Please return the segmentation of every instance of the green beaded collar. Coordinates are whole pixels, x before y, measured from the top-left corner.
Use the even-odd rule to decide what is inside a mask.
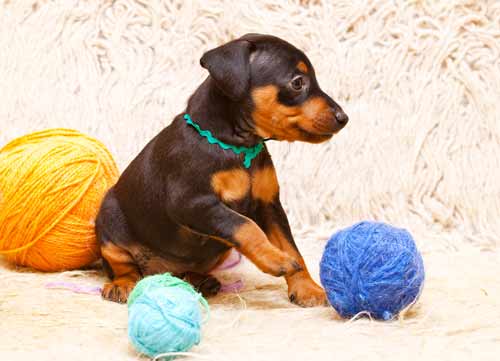
[[[226,150],[230,149],[237,155],[244,153],[245,155],[243,164],[245,168],[250,168],[252,160],[260,153],[264,145],[264,141],[259,142],[259,143],[252,147],[237,146],[233,145],[227,144],[215,138],[209,130],[202,130],[199,125],[193,122],[189,114],[185,114],[184,118],[187,124],[192,126],[202,137],[205,137],[210,144],[216,144],[223,149]]]

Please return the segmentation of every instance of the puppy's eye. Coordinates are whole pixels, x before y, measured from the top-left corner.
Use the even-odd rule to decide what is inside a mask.
[[[291,87],[296,91],[301,91],[304,86],[304,80],[302,76],[296,76],[291,82]]]

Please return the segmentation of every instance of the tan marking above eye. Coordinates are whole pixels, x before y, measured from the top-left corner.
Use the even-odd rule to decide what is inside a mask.
[[[266,203],[270,203],[274,200],[277,195],[279,191],[279,186],[277,178],[274,168],[275,167],[269,166],[256,170],[252,175],[252,198],[260,200]]]
[[[306,64],[302,61],[300,61],[297,65],[297,69],[298,69],[302,72],[306,74],[307,74],[309,70]]]
[[[244,199],[250,190],[250,177],[246,171],[242,169],[234,169],[230,170],[220,171],[211,176],[211,185],[215,193],[218,194],[221,199],[226,202],[232,202]]]

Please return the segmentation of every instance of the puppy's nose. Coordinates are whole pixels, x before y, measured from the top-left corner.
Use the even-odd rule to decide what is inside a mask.
[[[342,125],[346,125],[348,123],[349,119],[346,113],[342,111],[339,111],[335,112],[335,117],[337,122]]]

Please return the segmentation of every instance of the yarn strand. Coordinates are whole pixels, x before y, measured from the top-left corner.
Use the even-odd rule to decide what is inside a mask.
[[[20,247],[4,250],[0,250],[0,254],[9,254],[18,253],[27,249],[33,246],[49,232],[50,232],[57,223],[63,218],[79,203],[90,187],[94,181],[98,173],[98,167],[96,167],[95,171],[87,177],[88,179],[84,186],[79,193],[72,202],[61,211],[60,215],[53,220],[34,240]],[[53,191],[48,193],[49,194],[55,193],[76,184],[81,184],[82,180],[83,179],[79,179],[71,184],[65,185]],[[0,238],[0,243],[3,244],[8,243],[4,240]],[[99,162],[94,160],[90,160],[95,163],[99,165]],[[9,208],[4,211],[8,212]]]

